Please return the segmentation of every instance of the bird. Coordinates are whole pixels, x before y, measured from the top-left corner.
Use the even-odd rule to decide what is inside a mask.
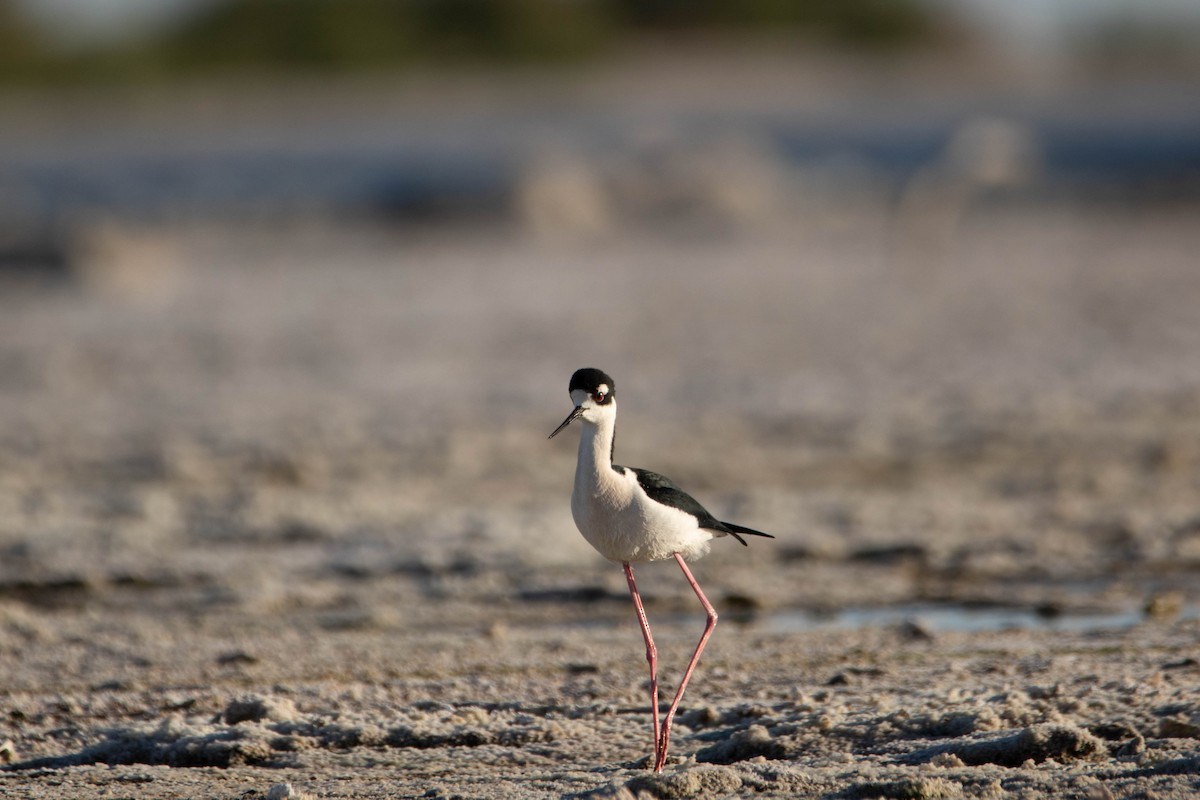
[[[667,758],[671,725],[689,681],[719,617],[686,564],[708,553],[712,540],[730,537],[747,546],[746,536],[776,538],[770,534],[714,518],[701,504],[666,477],[650,470],[614,465],[616,406],[615,380],[598,368],[582,368],[573,373],[568,388],[574,408],[548,438],[553,438],[578,419],[582,424],[571,506],[574,522],[586,541],[605,558],[622,565],[646,647],[650,676],[650,690],[655,753],[654,772],[662,772]],[[707,623],[667,711],[660,722],[657,651],[633,571],[633,564],[674,558],[706,613]]]

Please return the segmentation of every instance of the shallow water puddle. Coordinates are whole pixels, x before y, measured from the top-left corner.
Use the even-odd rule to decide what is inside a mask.
[[[1077,613],[1067,612],[1048,615],[1032,609],[992,607],[943,606],[910,604],[876,608],[854,608],[825,613],[802,610],[784,610],[756,617],[754,624],[771,633],[788,633],[818,630],[888,627],[911,624],[927,632],[986,632],[1019,629],[1054,630],[1065,632],[1080,632],[1130,628],[1148,619],[1141,610],[1100,613]],[[1200,606],[1187,606],[1175,620],[1200,619]]]

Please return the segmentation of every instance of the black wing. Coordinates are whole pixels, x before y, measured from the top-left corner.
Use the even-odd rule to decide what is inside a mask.
[[[616,467],[616,469],[630,469],[635,475],[641,487],[652,500],[681,510],[697,518],[699,527],[725,533],[734,536],[743,546],[748,544],[739,534],[755,535],[770,538],[776,538],[766,533],[718,520],[697,501],[665,476],[645,469]]]

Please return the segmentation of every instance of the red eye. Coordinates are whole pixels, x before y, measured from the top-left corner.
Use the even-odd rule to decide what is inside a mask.
[[[594,394],[594,399],[599,403],[603,403],[605,396],[604,392],[598,392]]]

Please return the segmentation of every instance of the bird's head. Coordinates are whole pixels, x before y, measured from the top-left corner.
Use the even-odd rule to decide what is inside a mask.
[[[549,438],[553,438],[575,420],[580,418],[591,424],[597,424],[607,417],[615,416],[615,383],[611,377],[601,370],[593,368],[584,368],[576,371],[572,376],[569,386],[570,395],[574,408],[564,421],[551,433]]]

